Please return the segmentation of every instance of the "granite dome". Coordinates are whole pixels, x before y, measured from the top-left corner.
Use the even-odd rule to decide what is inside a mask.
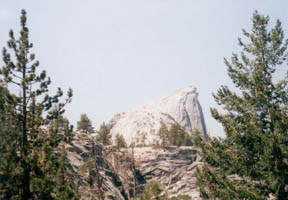
[[[193,134],[193,130],[198,129],[203,135],[203,137],[206,141],[207,137],[206,128],[201,106],[198,100],[198,95],[196,87],[192,86],[186,86],[188,87],[181,88],[167,95],[161,97],[148,103],[130,110],[130,111],[117,114],[113,118],[109,123],[111,130],[112,138],[118,133],[123,135],[127,143],[131,144],[132,141],[139,143],[144,136],[145,138],[145,144],[148,145],[155,144],[159,139],[156,132],[159,130],[161,122],[165,123],[168,127],[175,123],[179,124],[191,135]]]

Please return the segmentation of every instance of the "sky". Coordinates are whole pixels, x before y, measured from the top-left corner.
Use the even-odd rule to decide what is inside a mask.
[[[217,0],[89,0],[0,0],[0,49],[6,45],[9,30],[13,29],[16,35],[19,31],[19,20],[21,9],[26,9],[28,17],[28,25],[30,32],[30,39],[34,46],[33,51],[40,62],[40,70],[45,69],[52,80],[51,91],[58,87],[66,90],[70,87],[74,90],[73,102],[67,106],[65,115],[72,124],[76,125],[81,113],[86,113],[97,130],[102,122],[108,122],[115,114],[125,111],[180,88],[190,85],[196,86],[199,94],[198,98],[202,107],[208,131],[212,136],[224,136],[223,127],[210,116],[210,107],[219,108],[212,96],[222,84],[232,87],[232,83],[227,74],[223,59],[231,57],[232,52],[238,53],[240,49],[237,44],[238,38],[242,36],[242,29],[250,30],[252,14],[256,10],[262,14],[270,16],[272,26],[279,18],[287,34],[288,22],[288,0]],[[1,59],[0,64],[4,65]]]

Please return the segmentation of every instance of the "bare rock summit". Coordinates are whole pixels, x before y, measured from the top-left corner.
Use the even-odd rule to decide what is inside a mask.
[[[198,100],[198,94],[195,86],[187,86],[187,87],[179,89],[172,93],[150,102],[144,105],[116,115],[113,118],[109,123],[111,130],[112,138],[118,133],[123,135],[128,145],[134,142],[137,144],[141,143],[147,145],[157,144],[159,140],[157,133],[162,122],[169,127],[173,124],[178,123],[192,136],[195,129],[201,132],[205,141],[207,138],[206,128],[201,106]]]

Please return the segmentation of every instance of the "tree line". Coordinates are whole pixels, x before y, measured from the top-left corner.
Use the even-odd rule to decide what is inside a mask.
[[[195,142],[193,137],[189,133],[185,131],[183,127],[177,123],[171,124],[169,129],[165,123],[161,122],[160,128],[157,133],[159,140],[157,144],[153,144],[153,146],[160,146],[165,150],[167,146],[192,146]],[[85,134],[96,134],[96,140],[105,145],[112,145],[112,136],[110,132],[110,128],[103,122],[100,127],[99,131],[95,131],[91,121],[86,114],[81,114],[80,119],[77,123],[77,130]],[[116,148],[126,148],[127,144],[122,134],[118,133],[114,137]],[[141,136],[141,137],[137,144],[133,144],[140,147],[142,146],[146,146],[146,134],[137,134]],[[197,130],[194,131],[197,132]]]

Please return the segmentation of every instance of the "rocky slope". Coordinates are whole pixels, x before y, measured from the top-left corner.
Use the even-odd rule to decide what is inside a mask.
[[[104,147],[96,142],[93,137],[85,135],[77,134],[74,141],[70,144],[65,145],[68,161],[67,167],[70,172],[71,185],[81,194],[81,199],[86,200],[98,199],[99,191],[97,181],[97,176],[92,176],[93,183],[91,186],[91,181],[87,167],[89,160],[94,159],[99,171],[99,176],[101,183],[101,189],[106,199],[115,200],[120,200],[133,199],[133,196],[139,194],[143,189],[146,184],[154,180],[160,182],[169,193],[170,197],[185,193],[195,200],[200,199],[198,190],[195,185],[196,180],[194,174],[196,167],[202,165],[201,161],[193,147],[170,147],[164,152],[163,150],[150,147],[128,149],[123,149],[119,152],[112,146]],[[93,150],[96,154],[92,154]]]
[[[81,199],[87,200],[98,199],[99,192],[97,186],[96,176],[93,176],[93,183],[91,187],[90,183],[91,181],[89,175],[88,163],[94,158],[96,160],[92,164],[96,164],[99,169],[99,176],[101,179],[102,185],[101,187],[105,195],[105,199],[123,200],[127,199],[120,180],[119,179],[118,175],[115,174],[112,166],[106,158],[106,154],[105,150],[102,145],[97,143],[94,138],[83,134],[76,134],[74,141],[70,144],[66,144],[65,147],[67,154],[68,163],[67,166],[70,172],[69,177],[71,184],[76,191],[81,195]],[[93,145],[94,143],[95,152],[94,157],[92,153]]]
[[[145,144],[149,145],[157,143],[159,139],[156,133],[159,130],[161,121],[169,127],[172,124],[177,123],[181,125],[186,131],[192,135],[194,129],[197,129],[203,133],[203,138],[206,140],[207,136],[204,118],[200,104],[197,98],[198,94],[194,86],[190,86],[179,89],[172,93],[137,108],[132,109],[132,110],[115,115],[109,124],[111,129],[112,136],[114,136],[118,133],[122,134],[129,145],[131,142],[140,143],[141,139],[146,137]]]
[[[197,167],[201,167],[202,163],[200,158],[197,154],[197,151],[191,147],[169,147],[165,152],[161,149],[154,149],[151,147],[146,147],[144,148],[135,148],[135,157],[137,165],[136,166],[144,178],[148,182],[155,180],[159,182],[163,185],[165,190],[168,191],[170,197],[181,195],[186,195],[190,196],[192,200],[197,200],[201,199],[200,194],[196,186],[196,182],[195,171]]]

